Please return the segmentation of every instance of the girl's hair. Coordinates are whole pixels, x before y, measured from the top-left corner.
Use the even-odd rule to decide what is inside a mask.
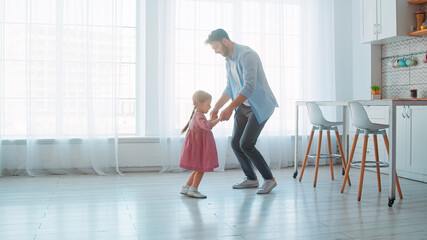
[[[208,93],[204,91],[200,90],[199,90],[194,93],[192,98],[194,107],[191,115],[189,120],[185,126],[181,131],[181,134],[185,133],[187,130],[189,126],[189,124],[194,114],[198,104],[212,99],[212,96]]]

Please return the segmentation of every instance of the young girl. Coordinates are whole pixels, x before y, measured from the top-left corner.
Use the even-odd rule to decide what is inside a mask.
[[[206,195],[204,195],[198,191],[198,187],[205,172],[210,172],[219,166],[218,162],[217,151],[212,131],[211,130],[220,120],[220,118],[208,121],[204,115],[209,111],[212,97],[209,93],[202,91],[198,91],[193,94],[193,102],[194,108],[189,121],[180,133],[184,133],[188,130],[183,146],[179,166],[182,168],[193,171],[188,180],[185,186],[183,186],[180,193],[187,196],[197,198],[206,198]]]

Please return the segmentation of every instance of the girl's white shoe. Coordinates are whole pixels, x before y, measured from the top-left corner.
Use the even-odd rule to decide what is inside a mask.
[[[207,196],[202,194],[202,193],[199,192],[197,188],[191,187],[189,187],[188,191],[187,196],[195,198],[206,198]]]
[[[190,186],[186,185],[184,186],[182,186],[180,193],[180,194],[187,195],[188,193],[188,189],[189,191]]]

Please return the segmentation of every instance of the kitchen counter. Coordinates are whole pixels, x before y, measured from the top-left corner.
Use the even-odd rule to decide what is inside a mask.
[[[391,99],[378,99],[381,100],[385,100],[400,101],[427,101],[427,98],[393,98]]]
[[[348,122],[347,119],[347,113],[348,102],[353,101],[357,101],[366,106],[389,106],[389,136],[390,141],[389,148],[389,191],[388,206],[390,207],[394,204],[396,187],[395,183],[396,167],[396,106],[427,106],[427,99],[423,98],[415,98],[417,99],[409,98],[398,98],[396,99],[365,100],[334,101],[314,101],[320,106],[339,106],[343,107],[343,144],[345,155],[348,156],[346,140],[347,133],[346,131]],[[299,106],[305,106],[308,101],[296,101],[296,125],[295,139],[298,139],[298,133]],[[295,158],[294,169],[295,171],[293,177],[296,178],[298,171],[298,140],[295,140]]]

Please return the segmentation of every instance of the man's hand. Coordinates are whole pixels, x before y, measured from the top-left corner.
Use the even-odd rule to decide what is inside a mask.
[[[230,118],[232,114],[233,110],[232,108],[228,107],[226,108],[221,112],[220,117],[223,121],[228,121]]]

